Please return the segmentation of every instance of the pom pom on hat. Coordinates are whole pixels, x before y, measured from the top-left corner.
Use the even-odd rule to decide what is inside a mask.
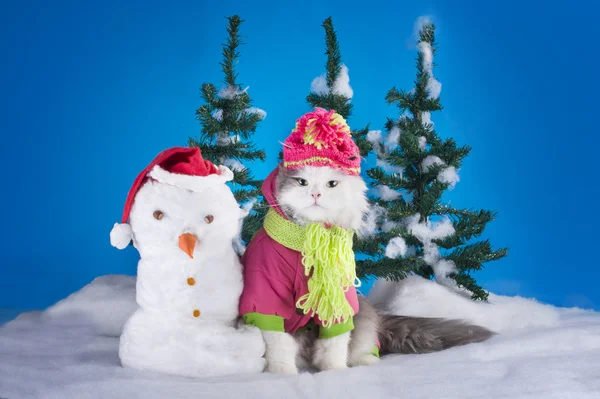
[[[130,225],[126,223],[115,223],[110,233],[110,239],[111,245],[121,250],[127,247],[132,239],[132,230]]]
[[[218,168],[220,174],[226,181],[230,181],[233,180],[234,176],[233,172],[226,166],[222,165],[219,165]]]

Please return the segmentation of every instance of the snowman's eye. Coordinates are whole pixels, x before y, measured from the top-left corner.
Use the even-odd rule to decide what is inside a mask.
[[[158,210],[156,210],[155,212],[154,210],[153,217],[157,220],[161,220],[163,218],[164,214],[162,211]]]
[[[212,215],[207,215],[206,217],[205,215],[204,221],[208,224],[212,223],[214,220],[214,216]]]

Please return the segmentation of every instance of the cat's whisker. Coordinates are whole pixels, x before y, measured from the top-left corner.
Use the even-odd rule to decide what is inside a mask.
[[[285,205],[273,202],[270,206],[269,204],[263,205],[256,205],[252,208],[255,209],[261,209],[268,208],[273,206],[284,207]]]
[[[253,207],[261,207],[278,206],[282,206],[284,205],[274,201],[272,202],[267,203],[264,205],[256,205]]]
[[[256,206],[252,209],[265,209],[271,207],[268,205],[264,205],[266,206]]]

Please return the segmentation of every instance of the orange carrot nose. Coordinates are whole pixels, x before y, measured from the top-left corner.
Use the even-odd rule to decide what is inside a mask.
[[[179,248],[185,252],[191,258],[193,258],[193,253],[197,240],[195,236],[191,234],[187,233],[186,233],[179,236]]]

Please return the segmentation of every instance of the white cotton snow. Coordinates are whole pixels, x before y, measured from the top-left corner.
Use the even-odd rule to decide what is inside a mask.
[[[234,172],[237,170],[241,170],[245,169],[245,167],[243,163],[242,163],[238,160],[230,158],[226,158],[222,160],[222,164],[231,168]]]
[[[385,144],[386,150],[388,153],[393,151],[398,145],[400,136],[401,135],[401,131],[398,126],[393,126],[392,128],[387,135],[385,139]]]
[[[427,142],[427,140],[425,136],[420,136],[418,140],[419,140],[419,144],[418,145],[421,150],[426,150]]]
[[[455,271],[455,265],[451,261],[441,258],[438,246],[432,241],[448,237],[455,233],[455,230],[451,220],[446,217],[436,222],[432,222],[428,220],[424,222],[419,222],[420,214],[416,214],[406,218],[407,230],[414,236],[421,241],[423,250],[423,260],[433,268],[436,280],[438,283],[446,285],[454,285],[454,280],[448,278],[449,274]]]
[[[442,85],[432,74],[429,78],[426,88],[429,94],[428,95],[429,98],[439,98],[439,97],[441,93]]]
[[[329,89],[327,85],[326,74],[323,74],[313,79],[310,90],[315,93],[319,95],[325,95],[329,93]]]
[[[425,15],[423,16],[419,16],[415,21],[411,38],[414,39],[411,41],[415,42],[419,40],[419,34],[422,29],[426,25],[432,24],[432,18],[429,16]]]
[[[245,110],[248,113],[254,113],[258,114],[259,118],[262,120],[264,120],[265,119],[267,115],[266,111],[256,107],[250,107]]]
[[[381,229],[384,232],[388,232],[394,229],[400,228],[402,224],[398,222],[386,219],[382,224]]]
[[[460,179],[457,171],[455,167],[451,166],[449,166],[438,173],[437,179],[441,182],[450,184],[450,189],[453,189],[455,187],[456,183],[460,181]]]
[[[223,114],[223,109],[216,109],[212,114],[212,116],[216,121],[221,122],[222,122]]]
[[[337,78],[334,82],[331,92],[335,94],[342,95],[346,97],[351,99],[353,96],[353,90],[350,85],[349,71],[346,65],[342,64],[340,72]],[[323,74],[313,79],[311,83],[311,92],[321,95],[325,95],[330,93],[330,90],[327,84],[326,74]]]
[[[376,196],[385,201],[392,201],[397,199],[402,196],[401,195],[400,193],[390,188],[389,186],[385,185],[380,185],[373,187],[371,190],[372,194]]]
[[[437,222],[432,222],[428,221],[424,222],[419,222],[420,215],[418,213],[408,218],[408,230],[417,238],[422,241],[427,241],[445,238],[455,233],[455,230],[451,220],[446,217]]]
[[[148,399],[201,397],[205,399],[235,397],[279,399],[284,391],[290,397],[315,399],[336,397],[355,398],[403,397],[412,399],[451,398],[475,399],[480,397],[522,399],[595,399],[600,397],[600,314],[596,312],[561,308],[541,304],[531,299],[501,296],[490,294],[490,303],[475,302],[447,288],[415,276],[394,284],[379,279],[368,294],[370,298],[392,313],[413,316],[459,318],[490,328],[500,334],[487,341],[425,355],[386,355],[378,365],[317,373],[305,373],[290,376],[267,374],[188,378],[123,368],[118,364],[118,338],[96,334],[96,326],[76,324],[76,316],[62,322],[52,322],[38,313],[26,313],[0,328],[0,397],[27,399],[90,399],[142,397]],[[134,297],[131,277],[120,276],[128,282],[119,282],[116,275],[111,292],[120,297]],[[84,301],[94,305],[93,309],[102,313],[119,310],[107,295]],[[83,300],[82,296],[76,295],[66,302]],[[68,304],[76,308],[86,308],[81,304]]]
[[[229,133],[225,132],[221,132],[216,135],[216,145],[218,146],[222,146],[230,144],[232,144],[240,142],[240,136],[236,134],[230,135]]]
[[[388,243],[385,249],[385,256],[393,259],[399,256],[404,256],[407,252],[407,245],[405,241],[402,237],[393,237]]]
[[[415,275],[407,277],[399,282],[395,282],[379,279],[375,282],[367,297],[379,308],[387,313],[410,316],[438,317],[467,320],[472,323],[486,327],[498,333],[504,334],[530,328],[547,327],[553,327],[559,324],[559,315],[557,308],[520,297],[510,297],[490,294],[489,303],[473,301],[468,293],[461,294],[452,289]]]
[[[432,48],[430,44],[426,42],[420,42],[416,45],[418,50],[422,55],[422,66],[426,73],[431,74],[432,69],[433,65],[433,53]]]
[[[426,42],[420,42],[416,45],[418,50],[422,55],[422,65],[423,69],[428,75],[428,83],[426,89],[428,92],[428,98],[438,98],[441,92],[442,84],[434,77],[433,72],[433,52],[432,48],[430,44]]]
[[[402,132],[397,126],[393,126],[388,133],[384,136],[380,130],[372,130],[367,133],[367,139],[370,143],[374,150],[377,156],[381,157],[393,151],[398,145],[399,139]]]
[[[242,211],[242,217],[244,217],[250,214],[250,213],[257,201],[257,199],[255,198],[253,198],[248,201],[244,203],[241,207]]]
[[[433,166],[438,165],[443,165],[446,163],[438,157],[433,155],[428,155],[428,156],[424,158],[421,164],[423,171],[426,172]]]
[[[249,114],[256,113],[261,121],[265,119],[267,115],[266,111],[256,107],[250,107],[245,109],[245,112]],[[216,121],[221,122],[222,122],[223,116],[223,109],[216,109],[212,114],[212,116]],[[242,115],[240,114],[238,118],[238,121]]]
[[[380,130],[372,130],[367,133],[367,139],[370,143],[376,155],[376,166],[380,167],[387,173],[396,174],[404,172],[401,167],[393,165],[387,161],[383,159],[388,153],[388,148],[397,146],[398,139],[401,133],[400,129],[393,128],[385,138]],[[383,145],[385,140],[385,146]]]
[[[450,185],[449,189],[453,189],[460,180],[458,172],[454,166],[448,166],[440,171],[437,176],[438,180],[443,183],[447,183]],[[429,155],[423,159],[421,165],[424,172],[427,172],[432,167],[436,165],[445,165],[444,161],[438,157],[433,155]]]
[[[239,223],[239,231],[232,243],[235,251],[240,256],[244,254],[246,247],[242,240],[241,234],[245,218],[249,215],[257,201],[257,198],[252,198],[246,202],[241,206],[241,210],[242,210]]]
[[[332,93],[342,95],[348,98],[353,98],[353,90],[348,82],[350,81],[348,67],[342,63],[340,72],[333,86]]]
[[[433,126],[434,124],[432,120],[431,121],[431,116],[430,112],[426,111],[421,113],[421,118],[423,126],[424,125],[429,125]]]
[[[443,285],[452,287],[456,286],[455,280],[448,276],[456,271],[456,265],[451,260],[443,259],[439,259],[437,262],[433,263],[432,268],[433,268],[435,277],[437,282]]]
[[[377,204],[373,204],[369,206],[363,218],[361,226],[358,231],[358,237],[370,237],[374,235],[377,231],[378,227],[378,221],[381,216],[385,213],[385,209]]]
[[[239,86],[234,86],[228,85],[219,90],[218,95],[219,97],[232,100],[233,99],[237,96],[248,91],[249,87],[244,88],[246,89],[240,90]]]
[[[381,130],[372,130],[368,132],[366,137],[373,149],[376,153],[377,155],[381,154],[382,150],[382,146],[381,145],[383,138],[383,136]]]
[[[96,334],[118,337],[121,333],[123,326],[126,321],[137,308],[135,294],[136,278],[131,276],[115,275],[99,276],[86,286],[50,307],[43,313],[43,317],[49,321],[75,323],[91,327]]]

